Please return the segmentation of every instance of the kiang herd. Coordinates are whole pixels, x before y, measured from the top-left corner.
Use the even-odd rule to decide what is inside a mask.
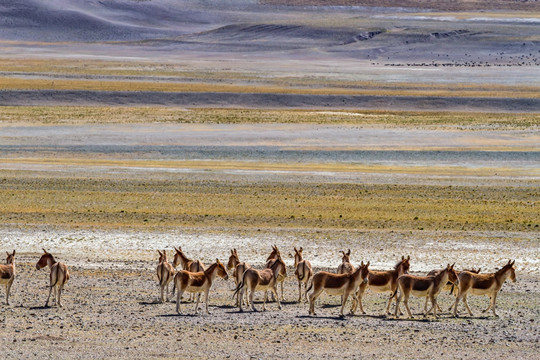
[[[473,314],[467,302],[467,295],[484,295],[490,297],[490,304],[483,312],[491,311],[496,317],[496,298],[503,284],[508,277],[515,283],[515,261],[509,261],[501,268],[493,273],[480,273],[480,269],[470,269],[458,271],[450,263],[444,268],[431,271],[425,276],[409,274],[410,256],[401,258],[392,270],[378,271],[369,269],[370,262],[354,266],[350,260],[351,250],[342,251],[342,261],[336,272],[320,271],[314,273],[311,263],[303,258],[303,248],[294,247],[294,261],[295,277],[298,282],[298,297],[297,302],[301,303],[304,297],[309,303],[309,314],[315,315],[315,301],[324,292],[330,295],[341,296],[341,306],[340,315],[344,317],[344,311],[348,298],[353,298],[350,313],[354,314],[359,309],[362,314],[366,313],[361,302],[367,290],[378,293],[388,293],[389,297],[385,311],[387,315],[391,315],[391,303],[395,301],[394,315],[397,319],[401,314],[400,306],[402,301],[409,318],[413,318],[409,305],[410,296],[425,297],[424,317],[431,313],[436,317],[441,310],[437,302],[437,296],[444,290],[449,290],[456,298],[449,310],[458,317],[458,303],[462,301],[471,317]],[[200,297],[203,293],[208,314],[208,294],[217,275],[227,281],[229,276],[227,270],[232,270],[232,276],[236,285],[234,292],[235,305],[243,312],[243,305],[250,306],[253,311],[257,311],[254,304],[254,295],[256,291],[264,291],[262,310],[265,310],[268,294],[271,293],[280,310],[284,299],[283,283],[287,275],[287,267],[277,246],[272,246],[272,250],[263,269],[257,269],[240,260],[237,250],[232,248],[226,267],[219,259],[207,267],[199,260],[188,259],[180,247],[174,249],[174,255],[172,264],[168,262],[166,251],[158,251],[159,257],[156,271],[160,289],[160,299],[162,303],[168,301],[169,284],[173,282],[172,294],[176,293],[176,312],[180,314],[183,293],[189,293],[194,301],[196,296],[195,312],[198,312]],[[38,270],[46,266],[50,268],[49,285],[49,292],[45,306],[49,306],[50,295],[54,293],[54,303],[62,307],[61,296],[63,288],[71,276],[65,264],[56,261],[52,254],[43,249],[44,252],[36,264]],[[7,252],[6,265],[0,265],[0,284],[6,284],[6,304],[9,304],[10,289],[15,278],[15,250],[11,253]],[[179,264],[183,270],[175,271]],[[428,301],[431,306],[428,310]]]

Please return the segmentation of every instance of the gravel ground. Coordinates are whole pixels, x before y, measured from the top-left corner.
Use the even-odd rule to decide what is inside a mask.
[[[517,273],[518,283],[505,283],[498,299],[499,318],[481,315],[480,309],[487,306],[487,297],[472,297],[469,302],[476,314],[473,318],[466,316],[453,318],[446,312],[438,319],[418,317],[414,320],[398,320],[381,315],[387,297],[370,293],[363,300],[368,315],[358,315],[339,318],[339,302],[337,297],[321,296],[317,317],[308,316],[307,304],[296,304],[297,290],[292,268],[288,269],[283,310],[278,310],[276,303],[268,303],[267,311],[239,313],[231,298],[233,281],[217,280],[210,294],[210,314],[194,315],[192,302],[183,306],[183,315],[176,315],[174,303],[158,304],[159,292],[154,270],[156,264],[147,260],[113,261],[115,268],[106,270],[74,265],[86,262],[84,258],[59,259],[70,265],[72,278],[65,288],[64,307],[43,308],[47,293],[47,270],[36,271],[34,265],[39,253],[17,256],[17,278],[13,288],[10,306],[0,305],[0,344],[6,358],[130,358],[237,358],[241,359],[266,358],[419,358],[532,358],[538,351],[539,326],[538,277]],[[445,311],[453,299],[446,294],[441,294],[440,302]],[[423,303],[417,299],[410,302],[413,313],[419,314]]]

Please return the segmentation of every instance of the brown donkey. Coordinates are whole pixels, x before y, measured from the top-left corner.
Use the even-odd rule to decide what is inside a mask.
[[[266,268],[270,268],[274,263],[277,259],[279,257],[281,257],[280,251],[276,245],[272,245],[272,251],[266,260]],[[284,301],[284,291],[283,287],[284,281],[287,275],[286,272],[286,267],[285,267],[279,272],[278,277],[276,282],[280,284],[281,292],[281,301]],[[274,297],[274,293],[272,293],[273,301],[275,301]],[[267,296],[266,292],[264,296]]]
[[[277,292],[277,280],[280,273],[285,272],[286,274],[286,267],[279,253],[278,253],[277,257],[270,266],[270,268],[266,268],[262,270],[257,270],[253,268],[249,268],[243,273],[241,281],[236,288],[233,297],[240,293],[240,297],[241,299],[246,288],[250,291],[249,302],[253,311],[257,311],[254,305],[254,294],[256,290],[261,290],[265,291],[265,294],[263,302],[263,310],[265,310],[266,296],[266,291],[270,290],[274,293],[278,304],[278,308],[282,309]],[[240,302],[239,307],[240,311],[243,311],[242,306],[242,302]]]
[[[497,317],[496,310],[496,301],[497,295],[506,279],[509,277],[514,282],[516,282],[515,267],[514,268],[515,261],[509,260],[507,264],[494,273],[482,274],[476,274],[469,272],[461,272],[459,275],[459,283],[458,294],[455,301],[453,315],[457,317],[457,307],[460,300],[463,299],[463,302],[470,316],[474,316],[467,302],[467,296],[469,293],[473,295],[485,295],[490,297],[490,305],[482,312],[484,313],[491,309],[495,317]]]
[[[180,247],[174,248],[175,254],[173,260],[173,267],[176,268],[180,264],[182,267],[182,269],[191,272],[205,272],[205,265],[199,260],[194,260],[190,259],[185,255]],[[177,285],[173,284],[173,294]],[[192,301],[194,294],[190,295]]]
[[[294,255],[294,259],[295,275],[298,281],[299,296],[298,301],[300,304],[302,301],[302,282],[304,285],[304,289],[307,290],[308,284],[309,280],[312,278],[313,274],[311,263],[308,261],[303,259],[303,249],[301,246],[298,250],[294,247],[295,254]],[[303,294],[305,295],[307,301],[307,291]]]
[[[445,291],[449,291],[449,294],[454,294],[454,296],[457,296],[457,288],[456,284],[449,280],[446,285],[443,286],[442,290]],[[481,268],[477,268],[479,269],[466,269],[461,271],[457,271],[458,276],[462,271],[466,271],[478,274],[481,270]],[[437,270],[433,270],[426,274],[426,276],[434,276],[444,269],[435,269]],[[425,301],[424,308],[424,312],[427,312],[427,306],[429,298],[427,296]],[[437,307],[438,311],[442,313],[442,311],[440,307],[437,302]],[[449,310],[450,311],[453,305],[452,305]]]
[[[410,255],[406,259],[403,255],[402,258],[396,265],[393,270],[383,271],[369,271],[368,282],[360,285],[357,295],[358,301],[356,304],[360,306],[360,311],[365,314],[363,307],[362,300],[365,292],[368,287],[374,292],[378,293],[387,292],[394,293],[397,288],[397,281],[398,277],[404,274],[407,274],[410,267]],[[390,315],[390,309],[392,298],[389,298],[385,313]],[[354,310],[356,310],[355,306]]]
[[[320,271],[314,275],[311,284],[306,292],[314,289],[312,293],[309,297],[309,313],[315,315],[314,307],[315,301],[320,294],[324,291],[331,295],[342,295],[341,317],[345,316],[343,312],[349,295],[353,295],[353,305],[351,308],[351,314],[354,314],[354,304],[357,300],[355,294],[358,287],[361,283],[366,282],[369,272],[368,268],[370,263],[365,264],[362,262],[360,266],[352,273],[336,274],[324,271]]]
[[[180,263],[183,269],[191,272],[200,272],[205,270],[205,265],[199,260],[194,260],[187,258],[180,247],[175,248],[175,254],[173,260],[173,267],[176,268]]]
[[[408,303],[410,295],[418,297],[429,297],[432,305],[430,309],[426,312],[424,312],[424,317],[433,310],[433,315],[437,318],[437,296],[449,280],[453,283],[459,284],[457,272],[454,269],[454,265],[448,264],[446,268],[439,272],[434,276],[418,276],[407,274],[400,276],[397,281],[398,285],[398,289],[393,294],[391,298],[395,297],[399,290],[399,295],[396,300],[395,317],[398,318],[399,303],[404,297],[404,304],[408,314],[409,318],[413,318]]]
[[[233,278],[235,282],[235,288],[240,283],[243,273],[247,269],[251,266],[244,262],[240,262],[237,251],[236,249],[232,249],[229,258],[227,265],[228,270],[234,269],[233,272]],[[241,301],[240,297],[237,296],[235,305],[239,307],[239,301]],[[246,291],[245,301],[246,305],[249,305],[247,292]]]
[[[341,251],[342,255],[343,253],[342,262],[338,267],[337,270],[337,274],[351,273],[355,271],[355,268],[350,261],[350,257],[351,251],[349,248],[347,254],[343,251]]]
[[[12,254],[6,252],[7,256],[6,265],[0,265],[0,284],[5,284],[6,290],[6,305],[9,305],[9,299],[10,289],[15,277],[16,272],[15,271],[15,249]]]
[[[184,270],[180,270],[175,276],[174,280],[177,288],[176,312],[180,315],[180,306],[182,294],[186,291],[194,294],[198,294],[195,309],[195,313],[197,313],[200,299],[200,294],[204,293],[205,297],[206,313],[209,314],[208,305],[208,294],[215,278],[216,274],[226,280],[228,279],[228,274],[223,264],[216,258],[216,262],[211,265],[203,272],[196,272],[196,273]]]
[[[160,288],[160,298],[162,303],[169,300],[168,292],[169,284],[174,276],[174,269],[172,265],[168,261],[166,251],[161,252],[158,250],[159,255],[158,265],[156,270]]]
[[[70,278],[68,267],[64,264],[55,260],[52,254],[48,253],[45,249],[43,249],[44,253],[36,264],[36,269],[39,270],[44,267],[48,266],[50,270],[50,279],[49,292],[45,307],[49,307],[49,301],[51,293],[54,289],[54,299],[55,303],[57,303],[59,307],[63,306],[61,302],[61,294],[64,286]]]

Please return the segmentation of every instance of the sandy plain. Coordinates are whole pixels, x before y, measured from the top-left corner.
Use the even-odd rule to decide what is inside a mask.
[[[0,348],[11,358],[398,358],[532,358],[539,350],[540,201],[539,56],[537,3],[497,3],[489,10],[465,0],[448,9],[427,2],[414,9],[405,1],[399,7],[341,6],[285,6],[278,1],[51,1],[6,1],[0,8],[0,251],[17,249],[18,272],[9,306],[0,305]],[[499,318],[480,314],[488,299],[470,298],[475,316],[452,318],[447,312],[439,319],[420,317],[421,301],[411,304],[418,319],[398,321],[381,313],[387,297],[369,293],[364,302],[368,314],[338,318],[338,298],[322,296],[319,317],[307,316],[307,304],[296,304],[297,292],[289,251],[300,245],[317,270],[337,268],[340,250],[351,248],[353,264],[371,260],[372,269],[389,269],[402,255],[411,255],[413,273],[422,273],[455,261],[458,267],[480,267],[488,273],[515,258],[518,283],[506,283],[498,299]],[[211,315],[192,315],[193,303],[186,304],[183,315],[175,315],[173,303],[159,304],[155,271],[157,250],[181,246],[190,256],[210,263],[218,258],[225,262],[231,248],[237,248],[242,259],[261,267],[272,244],[280,246],[289,266],[283,311],[270,302],[266,312],[239,312],[232,305],[232,281],[218,280],[210,296]],[[33,266],[43,246],[72,268],[72,278],[65,289],[65,308],[44,308],[47,274]],[[452,297],[440,294],[445,311]]]

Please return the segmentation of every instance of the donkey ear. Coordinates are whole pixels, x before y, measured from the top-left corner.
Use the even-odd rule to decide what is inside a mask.
[[[217,258],[216,259],[216,263],[221,264],[220,260]]]
[[[6,253],[9,257],[10,256],[9,252],[6,251]]]
[[[407,260],[410,260],[410,255],[408,255]]]
[[[13,256],[14,256],[16,252],[14,248],[12,255]]]
[[[348,251],[347,255],[350,255],[351,254],[351,250],[349,248]]]
[[[303,251],[303,247],[300,247],[299,250],[299,252],[302,252]]]
[[[515,260],[511,263],[512,267],[515,263]]]
[[[43,247],[42,250],[43,250],[45,254],[49,254],[48,253]]]
[[[405,260],[405,258],[406,257],[402,256],[402,260]]]
[[[364,265],[364,262],[362,260],[361,262],[361,267],[365,266]]]
[[[369,267],[370,263],[370,261],[368,261],[366,265],[366,267]]]

